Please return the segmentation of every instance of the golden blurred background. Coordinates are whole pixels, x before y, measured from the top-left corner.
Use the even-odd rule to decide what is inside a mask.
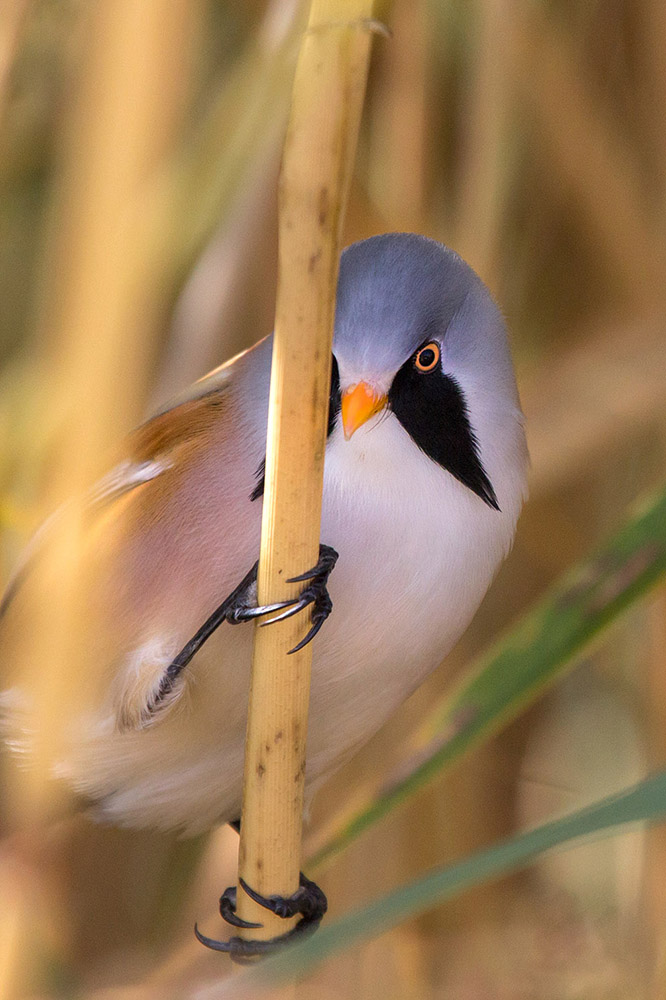
[[[0,571],[3,581],[35,527],[56,502],[90,481],[122,434],[173,393],[271,330],[276,274],[276,188],[281,143],[304,5],[288,0],[139,0],[5,0],[0,11]],[[492,288],[510,327],[532,458],[531,497],[520,523],[515,549],[453,659],[460,670],[569,567],[619,524],[633,500],[663,482],[666,433],[666,8],[662,0],[395,0],[378,5],[392,37],[377,36],[344,242],[391,230],[421,231],[459,250]],[[301,997],[430,1000],[560,1000],[662,997],[666,986],[666,835],[658,830],[629,834],[547,857],[524,873],[472,892],[326,964],[298,987]],[[9,770],[0,811],[0,997],[185,997],[229,974],[228,961],[194,942],[192,925],[217,935],[216,898],[235,877],[236,835],[225,828],[200,841],[100,828],[81,815],[16,841],[41,818],[41,785],[24,796]],[[666,598],[663,589],[631,611],[552,693],[456,769],[365,834],[318,875],[336,916],[448,860],[622,788],[666,761]],[[446,689],[437,673],[314,802],[305,849],[348,802],[399,768],[426,708]],[[65,713],[72,678],[43,697]]]

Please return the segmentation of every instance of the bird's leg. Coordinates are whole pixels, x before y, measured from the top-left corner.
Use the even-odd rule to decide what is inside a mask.
[[[155,706],[169,693],[181,672],[216,629],[223,623],[238,624],[276,611],[281,612],[261,624],[268,625],[297,613],[311,604],[312,608],[311,618],[312,626],[304,638],[290,653],[296,652],[313,639],[330,613],[332,605],[327,589],[328,578],[338,558],[338,554],[332,547],[321,544],[318,563],[311,570],[286,582],[307,582],[300,595],[292,599],[265,605],[257,605],[257,562],[234,590],[211,615],[177,655],[165,671],[155,702]]]
[[[195,926],[195,933],[198,940],[207,947],[230,954],[233,959],[239,962],[270,953],[304,934],[314,933],[327,910],[327,899],[322,889],[300,872],[299,889],[289,897],[274,895],[265,898],[251,888],[243,879],[239,877],[240,886],[254,901],[282,918],[288,919],[300,914],[301,918],[294,928],[285,934],[266,940],[255,940],[233,937],[226,941],[219,941],[206,937]],[[220,899],[220,913],[225,921],[234,926],[246,928],[255,928],[262,925],[242,920],[236,914],[237,887],[227,887]],[[234,821],[231,825],[240,833],[240,821]]]

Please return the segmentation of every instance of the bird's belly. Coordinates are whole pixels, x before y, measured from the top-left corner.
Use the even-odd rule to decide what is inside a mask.
[[[489,585],[500,557],[491,546],[484,546],[473,531],[462,531],[454,512],[435,532],[426,521],[413,520],[413,511],[405,507],[405,514],[378,524],[374,517],[357,526],[365,542],[363,549],[340,546],[340,559],[328,586],[334,603],[331,618],[315,641],[308,741],[308,781],[314,781],[331,772],[372,735],[438,665],[465,631]],[[480,509],[480,533],[483,537],[485,511]],[[327,541],[325,517],[321,536]]]
[[[222,626],[209,640],[193,662],[182,704],[142,732],[95,731],[91,742],[85,741],[77,770],[86,777],[77,783],[81,790],[100,800],[99,811],[110,821],[136,826],[177,827],[191,833],[240,814],[246,712],[253,628]],[[371,736],[439,661],[465,625],[452,623],[442,611],[442,583],[427,574],[422,581],[404,578],[409,568],[394,546],[393,558],[384,557],[381,575],[364,565],[342,553],[329,585],[335,609],[315,641],[307,750],[306,784],[311,786],[330,773]],[[429,617],[437,609],[435,629]]]
[[[467,492],[454,483],[450,497],[438,483],[438,502],[447,515],[433,520],[432,494],[418,490],[405,475],[407,499],[390,495],[384,504],[374,495],[370,504],[359,492],[349,504],[325,495],[321,539],[339,550],[339,560],[329,582],[334,611],[314,641],[306,781],[311,786],[330,773],[368,739],[450,650],[469,623],[509,542],[514,525]],[[110,820],[136,825],[155,825],[195,832],[221,820],[236,818],[240,808],[247,699],[252,639],[251,627],[222,625],[192,662],[182,703],[143,732],[95,734],[81,759],[90,793],[103,793],[102,810]]]

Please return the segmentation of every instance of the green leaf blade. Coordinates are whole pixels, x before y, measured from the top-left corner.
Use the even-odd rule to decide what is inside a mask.
[[[564,846],[571,846],[583,838],[625,832],[628,826],[643,822],[655,822],[666,817],[666,771],[649,778],[617,795],[609,797],[581,810],[499,843],[459,862],[437,869],[337,921],[321,928],[313,937],[267,961],[258,974],[238,985],[273,984],[305,975],[316,965],[347,947],[354,946],[389,930],[405,920],[412,918],[476,885],[501,877],[529,864],[545,851]]]

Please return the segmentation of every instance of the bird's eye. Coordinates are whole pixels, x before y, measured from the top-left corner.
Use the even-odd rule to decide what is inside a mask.
[[[439,345],[435,342],[431,342],[419,350],[415,358],[415,365],[418,370],[422,372],[430,372],[436,367],[440,359],[440,350]]]

